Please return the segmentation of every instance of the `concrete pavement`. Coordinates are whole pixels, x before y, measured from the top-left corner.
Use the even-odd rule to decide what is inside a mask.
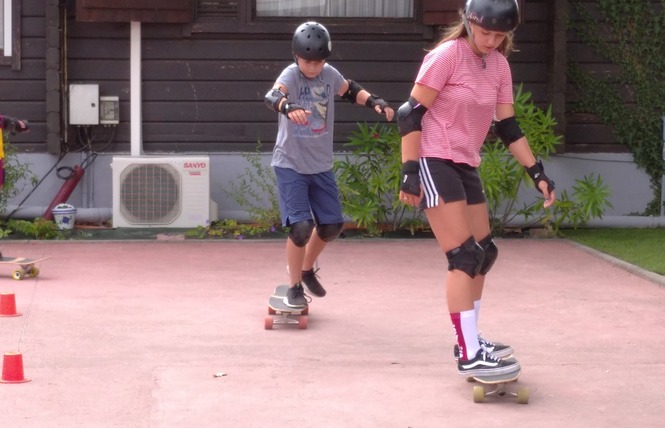
[[[286,280],[284,241],[188,241],[0,242],[4,255],[52,258],[40,264],[41,276],[14,282],[7,266],[0,266],[0,293],[14,292],[20,317],[0,317],[0,352],[22,352],[27,384],[0,384],[0,424],[4,427],[258,427],[279,426],[324,427],[466,427],[477,426],[552,427],[661,426],[665,407],[660,388],[665,381],[665,340],[665,289],[565,240],[498,240],[500,257],[488,278],[479,325],[486,337],[513,345],[524,372],[518,383],[530,389],[530,403],[525,406],[506,399],[474,404],[471,385],[458,377],[452,355],[454,336],[445,305],[444,278],[446,263],[434,240],[341,239],[330,245],[320,260],[320,277],[329,295],[310,304],[309,329],[265,330],[266,300],[273,287]]]

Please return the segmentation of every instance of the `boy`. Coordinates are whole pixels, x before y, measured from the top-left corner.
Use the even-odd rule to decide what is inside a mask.
[[[290,307],[307,307],[303,284],[310,293],[318,297],[325,297],[326,291],[318,281],[314,265],[327,243],[337,238],[343,227],[342,209],[338,189],[332,169],[333,153],[334,98],[335,94],[352,103],[366,106],[392,120],[394,112],[387,102],[375,95],[371,94],[354,81],[345,79],[337,70],[326,62],[331,53],[331,38],[326,28],[317,22],[306,22],[299,26],[293,35],[292,50],[295,62],[284,69],[265,98],[267,107],[281,114],[278,121],[278,131],[271,166],[275,169],[283,227],[290,227],[286,250],[291,286],[283,302]]]

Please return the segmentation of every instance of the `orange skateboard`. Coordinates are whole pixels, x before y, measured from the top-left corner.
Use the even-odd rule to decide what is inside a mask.
[[[5,264],[12,265],[16,266],[12,273],[12,278],[16,280],[20,280],[26,277],[32,278],[38,276],[40,272],[38,268],[34,264],[48,259],[51,257],[47,257],[39,259],[33,259],[18,257],[2,257],[0,260],[0,264]]]
[[[294,308],[288,306],[283,302],[289,287],[288,285],[279,285],[274,291],[268,302],[268,311],[269,315],[264,318],[264,327],[269,330],[278,325],[295,325],[300,329],[306,329],[308,324],[308,306]]]

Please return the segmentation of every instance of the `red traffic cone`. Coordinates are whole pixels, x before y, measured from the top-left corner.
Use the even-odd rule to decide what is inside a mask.
[[[14,317],[22,315],[21,313],[17,313],[16,308],[15,296],[14,293],[0,293],[0,317]]]
[[[0,379],[0,383],[21,383],[30,382],[32,379],[25,379],[24,375],[22,354],[19,352],[9,352],[4,354],[2,373],[2,378]]]

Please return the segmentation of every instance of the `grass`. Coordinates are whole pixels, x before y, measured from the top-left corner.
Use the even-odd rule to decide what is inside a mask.
[[[612,229],[587,229],[567,230],[563,231],[564,237],[642,268],[661,275],[665,275],[665,228],[614,228]]]

